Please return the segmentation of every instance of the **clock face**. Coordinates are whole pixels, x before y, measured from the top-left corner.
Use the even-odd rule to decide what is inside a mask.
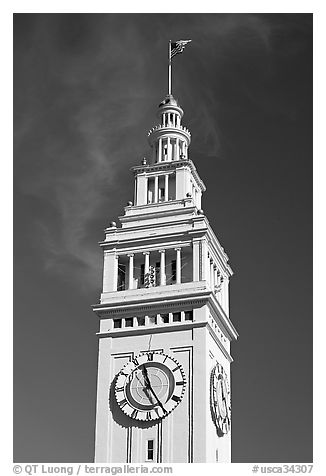
[[[184,394],[186,383],[185,375],[181,365],[174,358],[162,353],[152,352],[148,352],[138,356],[126,364],[119,373],[116,380],[115,390],[115,394],[118,405],[125,414],[131,418],[144,421],[157,420],[165,417],[179,404]]]
[[[227,434],[230,428],[231,420],[231,413],[230,390],[226,373],[221,365],[217,363],[211,373],[211,383],[210,394],[211,408],[213,420],[217,428],[219,434],[222,435]]]

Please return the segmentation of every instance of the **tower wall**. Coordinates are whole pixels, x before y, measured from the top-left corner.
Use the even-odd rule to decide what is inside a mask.
[[[160,125],[150,130],[149,139],[152,150],[151,161],[143,159],[141,164],[132,168],[135,178],[135,191],[134,202],[125,207],[125,214],[119,218],[121,227],[113,222],[105,231],[105,239],[100,244],[104,252],[103,287],[99,304],[92,306],[100,321],[98,367],[95,456],[96,463],[140,463],[151,462],[164,463],[229,462],[231,458],[231,435],[229,406],[230,386],[230,342],[238,336],[229,318],[228,297],[229,278],[232,274],[227,255],[215,235],[201,209],[201,197],[205,187],[188,155],[190,132],[180,123],[184,112],[170,94],[159,106]]]

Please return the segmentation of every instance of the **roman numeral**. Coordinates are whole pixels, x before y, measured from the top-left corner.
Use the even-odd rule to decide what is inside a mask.
[[[137,418],[138,412],[139,411],[135,409],[132,413],[131,416],[131,418]]]
[[[151,420],[152,419],[151,414],[151,412],[147,412],[146,417],[147,420]]]
[[[177,387],[179,384],[179,386],[184,384],[184,382],[182,381],[178,381],[180,382],[176,382]]]
[[[124,387],[116,387],[116,391],[119,392],[123,391],[124,389]]]
[[[126,399],[124,399],[120,401],[119,404],[122,409],[127,403],[128,403]]]
[[[139,366],[139,362],[136,357],[135,359],[134,357],[133,362],[136,366]]]
[[[179,369],[181,368],[178,366],[176,367],[172,370],[174,372],[178,370]]]
[[[171,398],[172,400],[176,402],[180,402],[181,400],[181,398],[177,396],[173,395]]]
[[[147,355],[148,361],[153,361],[153,353],[148,353]]]

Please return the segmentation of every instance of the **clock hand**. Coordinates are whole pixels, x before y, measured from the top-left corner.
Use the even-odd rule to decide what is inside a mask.
[[[163,405],[157,396],[150,382],[147,370],[145,366],[142,367],[142,371],[144,378],[145,384],[152,393],[155,398],[157,401],[157,402],[164,412],[164,413],[168,413],[167,412]]]
[[[225,420],[228,419],[229,419],[229,411],[227,403],[227,399],[225,391],[226,390],[225,387],[224,382],[222,382],[221,386],[222,400],[224,404],[225,414],[226,412]]]

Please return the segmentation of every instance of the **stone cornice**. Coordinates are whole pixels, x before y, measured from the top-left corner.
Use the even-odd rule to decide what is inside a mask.
[[[238,335],[237,331],[217,300],[215,296],[207,285],[206,281],[194,282],[168,286],[161,286],[157,287],[106,293],[105,301],[92,306],[94,312],[101,318],[116,316],[127,316],[131,314],[147,313],[151,314],[156,312],[159,313],[163,310],[166,312],[172,312],[178,308],[182,309],[186,305],[194,307],[199,307],[203,305],[208,304],[214,316],[222,330],[230,341],[237,339]]]
[[[213,253],[222,266],[224,270],[229,276],[233,276],[233,272],[231,267],[228,263],[229,258],[227,254],[218,239],[211,226],[208,219],[205,215],[204,217],[207,228],[208,234],[208,243],[212,245],[210,251],[213,251]],[[217,251],[218,253],[215,252]]]
[[[126,212],[127,211],[131,210],[135,211],[139,210],[140,214],[134,215],[136,214],[119,216],[119,221],[122,223],[152,219],[152,218],[165,217],[188,214],[192,214],[195,216],[198,207],[190,204],[194,203],[192,198],[186,198],[188,199],[176,200],[168,202],[162,202],[151,204],[136,206],[129,206],[125,207]],[[172,208],[168,209],[160,210],[160,208],[165,208],[170,206]],[[177,204],[181,204],[179,208],[175,208]],[[148,210],[152,210],[152,212],[148,212]],[[140,213],[145,210],[145,213]]]
[[[126,256],[131,253],[135,255],[140,254],[147,252],[162,251],[162,249],[167,250],[175,250],[176,247],[187,248],[191,246],[191,240],[187,240],[185,241],[178,241],[163,243],[158,244],[154,243],[152,245],[144,244],[141,247],[138,243],[137,246],[124,247],[122,250],[117,247],[109,250],[104,250],[104,253],[114,253],[118,256]],[[131,241],[135,244],[135,239]]]
[[[199,328],[206,327],[211,336],[225,357],[230,363],[234,361],[232,357],[219,340],[215,332],[211,327],[207,321],[202,321],[196,322],[185,322],[169,324],[158,325],[149,327],[133,328],[128,328],[116,330],[104,331],[97,332],[96,335],[100,338],[104,338],[108,337],[112,338],[129,336],[146,335],[151,335],[169,332],[177,332]]]
[[[207,327],[211,336],[227,360],[231,363],[233,362],[233,358],[232,357],[220,341],[216,333],[209,324],[210,323],[207,323]]]
[[[226,335],[230,340],[237,340],[239,334],[229,318],[218,301],[214,293],[211,293],[210,298],[208,303],[211,313],[212,311],[213,316],[217,323],[221,328],[221,329]]]
[[[164,333],[168,332],[188,330],[194,328],[205,327],[207,323],[200,321],[198,322],[183,322],[167,324],[151,326],[149,327],[123,328],[125,329],[115,329],[108,331],[102,331],[95,333],[100,337],[106,336],[113,337],[119,337],[123,336],[151,334],[160,333]]]
[[[161,248],[169,247],[172,243],[173,244],[177,245],[185,243],[191,243],[191,238],[188,234],[183,231],[178,231],[170,232],[166,231],[156,235],[143,235],[138,237],[132,236],[125,234],[125,236],[120,236],[114,235],[110,237],[110,241],[105,241],[98,243],[104,250],[117,248],[122,249],[141,248],[145,247],[155,249],[159,246]],[[164,243],[163,240],[167,240]]]

